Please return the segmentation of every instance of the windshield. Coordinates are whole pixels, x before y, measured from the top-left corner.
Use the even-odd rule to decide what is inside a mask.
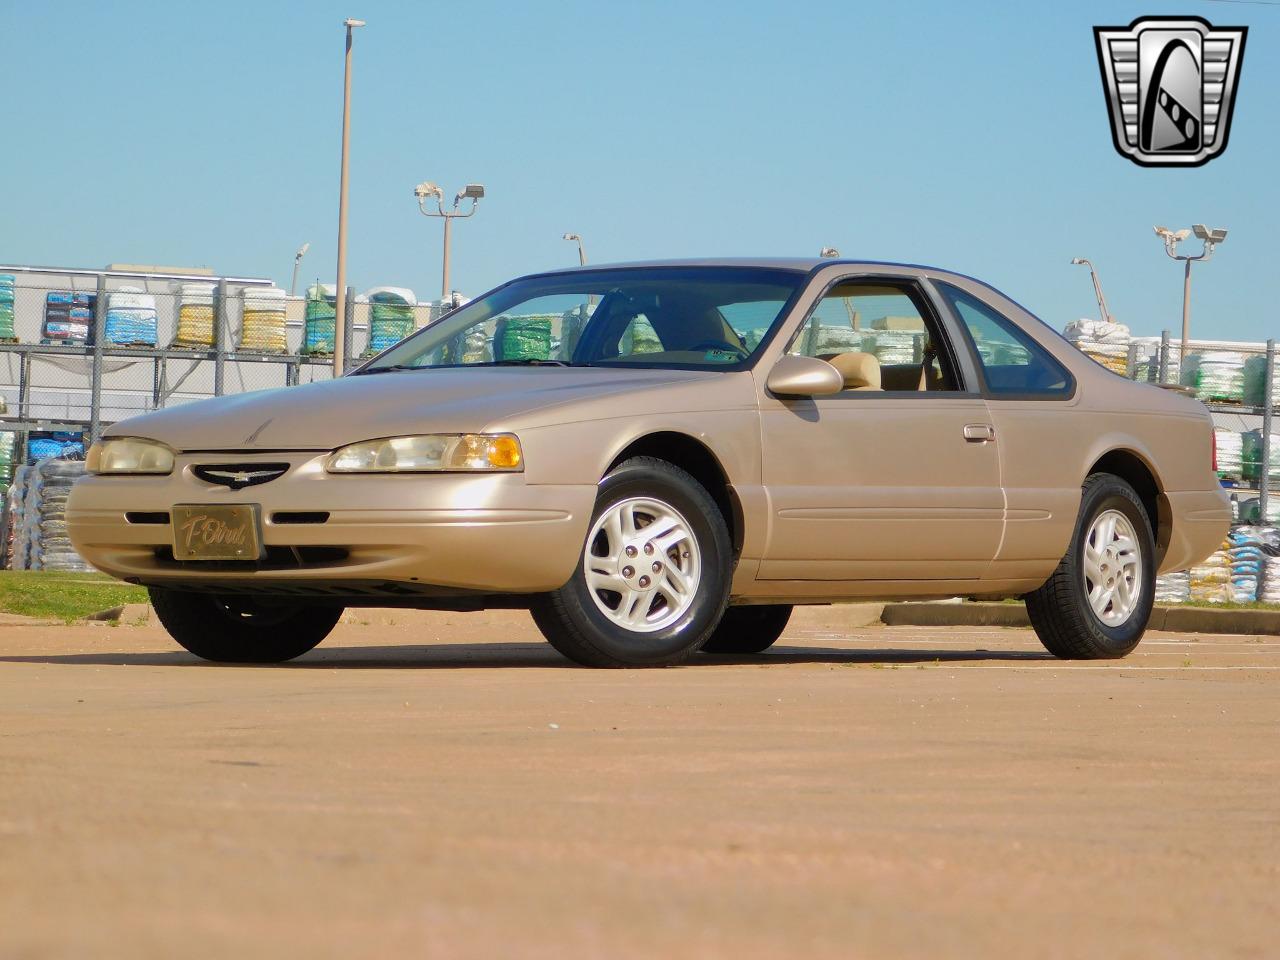
[[[753,355],[805,279],[803,272],[737,267],[664,267],[607,269],[534,277],[515,281],[455,311],[379,356],[359,373],[436,367],[522,365],[618,366],[699,369],[739,368]]]

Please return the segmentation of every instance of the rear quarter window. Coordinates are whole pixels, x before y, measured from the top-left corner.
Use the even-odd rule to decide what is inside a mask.
[[[949,303],[964,327],[979,362],[988,393],[997,396],[1013,396],[1058,398],[1071,395],[1075,384],[1068,370],[1033,338],[1012,321],[981,300],[946,282],[938,282],[936,286]]]

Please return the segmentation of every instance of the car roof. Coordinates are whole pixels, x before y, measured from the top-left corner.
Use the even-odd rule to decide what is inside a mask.
[[[662,259],[591,264],[540,271],[533,275],[572,273],[607,269],[681,267],[729,267],[767,269],[779,269],[807,273],[817,268],[833,265],[867,267],[892,267],[964,276],[941,268],[918,264],[844,258],[798,257],[720,257],[707,258]]]

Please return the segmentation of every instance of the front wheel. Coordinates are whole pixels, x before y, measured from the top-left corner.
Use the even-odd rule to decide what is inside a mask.
[[[1117,476],[1102,473],[1091,475],[1083,485],[1080,513],[1068,552],[1047,582],[1025,598],[1029,618],[1046,650],[1064,659],[1102,659],[1123,657],[1137,646],[1149,620],[1154,597],[1155,575],[1154,539],[1146,510],[1132,487]]]
[[[691,475],[669,463],[651,457],[636,457],[621,464],[602,480],[580,561],[570,580],[558,590],[538,598],[531,608],[534,621],[549,642],[566,657],[587,666],[608,667],[666,666],[681,662],[700,647],[725,611],[731,572],[731,545],[726,523],[713,498]]]
[[[208,661],[238,663],[276,663],[291,660],[313,649],[333,630],[344,609],[338,606],[320,606],[232,597],[153,587],[148,592],[158,618],[169,634],[186,650]]]

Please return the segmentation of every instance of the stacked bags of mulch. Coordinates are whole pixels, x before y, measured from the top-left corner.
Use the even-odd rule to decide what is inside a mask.
[[[1243,468],[1243,437],[1238,431],[1222,428],[1215,428],[1216,455],[1218,472],[1219,477],[1231,479],[1241,479]]]
[[[14,327],[15,276],[7,274],[0,274],[0,341],[16,342]]]
[[[51,291],[46,294],[42,332],[42,339],[51,342],[71,342],[86,343],[91,340],[96,304],[96,294],[80,293],[69,291]]]
[[[1160,369],[1161,365],[1160,353],[1162,344],[1158,339],[1139,339],[1133,340],[1140,345],[1135,357],[1132,378],[1138,382],[1161,383]],[[1166,382],[1177,383],[1179,378],[1180,343],[1170,343],[1168,350],[1168,357],[1165,378]]]
[[[1064,330],[1064,337],[1085,354],[1109,369],[1123,376],[1127,375],[1129,347],[1132,337],[1129,329],[1126,325],[1109,321],[1081,319],[1067,324]]]
[[[108,294],[108,305],[104,326],[104,341],[116,346],[137,346],[154,347],[157,342],[157,314],[155,297],[146,293],[140,288],[125,286]]]
[[[559,340],[553,343],[553,356],[567,361],[571,360],[581,335],[582,330],[595,309],[593,304],[581,304],[565,312],[561,317],[559,324]]]
[[[287,352],[286,329],[286,295],[283,289],[272,286],[267,288],[253,288],[244,290],[243,307],[239,350],[278,354]]]
[[[0,431],[0,488],[7,488],[12,482],[15,466],[17,435],[10,431]]]
[[[1229,540],[1202,563],[1194,566],[1189,570],[1190,590],[1190,600],[1203,603],[1224,603],[1233,601],[1232,571],[1230,555],[1231,544]]]
[[[412,290],[391,287],[377,287],[370,290],[366,295],[370,303],[369,338],[366,354],[379,353],[409,336],[414,330],[414,306],[417,300]]]
[[[179,301],[177,325],[172,345],[176,347],[200,348],[213,346],[214,340],[214,305],[215,285],[206,283],[184,283],[179,286]]]
[[[1186,571],[1178,571],[1157,576],[1154,594],[1154,602],[1164,604],[1176,604],[1188,602],[1191,594],[1190,583],[1190,574]]]
[[[1182,381],[1185,385],[1193,387],[1197,398],[1208,402],[1243,403],[1245,356],[1237,351],[1217,350],[1189,354]]]
[[[803,354],[810,356],[826,356],[848,352],[861,352],[867,332],[863,330],[855,330],[849,325],[809,324],[800,340]]]
[[[1250,405],[1263,406],[1266,401],[1266,356],[1257,354],[1247,357],[1244,366],[1244,401]],[[1272,399],[1274,404],[1280,404],[1280,358],[1277,359],[1272,372]]]
[[[27,447],[27,461],[31,463],[48,458],[83,457],[84,453],[83,436],[77,433],[65,431],[34,434],[29,435]]]
[[[336,315],[336,289],[335,285],[315,283],[308,288],[305,311],[302,354],[332,355],[334,351]]]
[[[495,351],[497,359],[508,360],[531,359],[545,360],[551,357],[551,346],[552,316],[547,316],[499,317],[495,332]],[[624,348],[623,352],[648,352],[638,349],[628,350]]]
[[[1260,481],[1265,476],[1271,480],[1280,480],[1280,438],[1273,438],[1268,458],[1270,462],[1265,468],[1263,464],[1263,438],[1260,428],[1242,434],[1242,475],[1245,480]]]
[[[884,317],[873,321],[871,333],[864,335],[862,350],[875,356],[882,365],[906,365],[917,364],[922,361],[923,338],[919,318],[897,317]]]
[[[47,459],[35,464],[27,490],[23,521],[29,546],[28,569],[44,570],[88,571],[92,569],[76,552],[67,534],[66,523],[66,502],[72,484],[85,473],[85,465],[82,461],[62,459]]]
[[[1229,552],[1232,575],[1232,588],[1233,600],[1238,603],[1253,603],[1258,599],[1267,555],[1264,542],[1257,534],[1258,527],[1241,526],[1233,529],[1228,536],[1228,541],[1231,545]]]
[[[25,522],[25,513],[28,488],[33,467],[24,464],[17,467],[14,472],[13,481],[6,493],[5,502],[5,509],[8,515],[8,541],[6,555],[6,568],[11,569],[26,569],[29,563],[30,543]]]

